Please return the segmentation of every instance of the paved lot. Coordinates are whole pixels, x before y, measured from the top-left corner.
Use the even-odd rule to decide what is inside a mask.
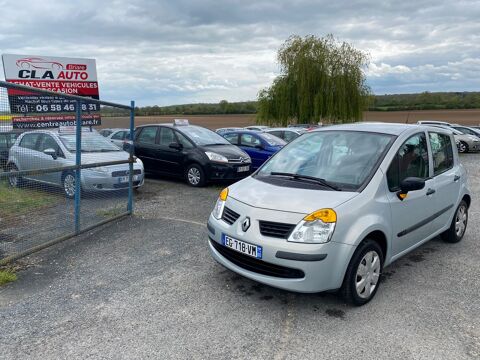
[[[461,243],[450,245],[436,238],[386,269],[383,283],[373,301],[362,308],[346,306],[341,299],[329,294],[294,294],[268,287],[240,277],[216,264],[208,254],[205,223],[220,188],[194,189],[175,181],[150,180],[137,200],[137,215],[28,258],[25,263],[30,266],[20,273],[18,281],[0,289],[0,359],[22,358],[43,359],[55,358],[82,359],[94,358],[219,359],[246,358],[281,359],[451,359],[480,358],[480,221],[480,154],[461,157],[468,169],[474,197],[467,234]]]

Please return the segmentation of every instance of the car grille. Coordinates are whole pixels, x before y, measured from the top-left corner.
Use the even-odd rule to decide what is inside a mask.
[[[280,223],[265,221],[259,221],[260,227],[260,233],[265,236],[287,239],[290,234],[294,229],[295,225],[291,224]]]
[[[246,270],[265,275],[274,277],[296,279],[303,278],[305,275],[303,271],[269,263],[240,253],[221,245],[211,239],[210,242],[215,249],[226,259],[236,265]]]
[[[231,225],[238,219],[240,215],[227,207],[224,207],[223,213],[222,216],[222,220]]]
[[[120,171],[116,171],[112,172],[112,177],[128,176],[129,170],[124,170]],[[134,175],[138,175],[141,174],[141,170],[139,169],[135,169],[133,172]]]
[[[122,183],[120,184],[114,184],[113,187],[115,189],[124,189],[129,187],[129,183]],[[133,187],[135,187],[139,185],[140,183],[139,181],[135,181],[134,183],[133,181]]]
[[[228,159],[228,162],[234,164],[250,164],[250,159],[242,157],[238,157],[240,158],[232,158]]]

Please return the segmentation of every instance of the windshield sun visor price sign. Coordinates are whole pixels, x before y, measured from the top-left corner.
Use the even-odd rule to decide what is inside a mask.
[[[86,59],[40,56],[32,56],[4,54],[2,57],[6,82],[12,83],[65,94],[74,95],[95,99],[99,99],[99,89],[97,79],[95,59]],[[74,112],[76,101],[61,97],[38,94],[8,88],[8,95],[11,114],[21,114],[23,125],[27,116],[34,115],[31,122],[32,126],[51,115],[56,114],[57,121],[61,121],[61,113]],[[97,121],[95,125],[100,125],[99,111],[101,107],[97,104],[86,102],[82,104],[82,119],[87,116],[91,118],[93,113],[97,113],[95,117]],[[18,118],[14,116],[12,120],[14,127]],[[70,119],[72,115],[65,115]]]

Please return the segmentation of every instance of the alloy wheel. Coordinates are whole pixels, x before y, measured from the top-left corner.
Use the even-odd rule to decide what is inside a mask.
[[[191,167],[188,171],[187,177],[188,175],[188,181],[193,185],[197,185],[200,183],[201,177],[200,170],[195,167]]]
[[[368,299],[375,290],[377,286],[380,277],[381,261],[379,256],[377,252],[372,250],[366,253],[360,262],[357,269],[356,276],[355,284],[357,293],[360,298],[364,299]]]
[[[75,178],[72,174],[67,174],[64,179],[64,188],[65,194],[69,197],[74,197],[76,189]]]
[[[467,215],[467,211],[465,206],[461,205],[458,209],[456,214],[455,221],[455,232],[458,238],[462,237],[466,229],[468,216]]]
[[[467,151],[467,147],[465,143],[464,142],[460,142],[459,147],[459,152],[461,153],[465,153]]]

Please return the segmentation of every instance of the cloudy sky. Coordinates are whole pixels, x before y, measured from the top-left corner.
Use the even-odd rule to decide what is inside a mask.
[[[92,0],[50,1],[0,0],[2,15],[0,22],[0,53],[96,58],[101,99],[124,102],[135,99],[139,105],[167,105],[184,103],[253,100],[261,88],[269,85],[278,72],[276,61],[276,50],[291,34],[323,36],[330,33],[371,54],[371,63],[366,72],[369,85],[376,94],[430,91],[480,91],[480,1],[369,0],[357,1],[255,0],[224,1],[196,0],[184,1],[125,0],[109,1]]]

